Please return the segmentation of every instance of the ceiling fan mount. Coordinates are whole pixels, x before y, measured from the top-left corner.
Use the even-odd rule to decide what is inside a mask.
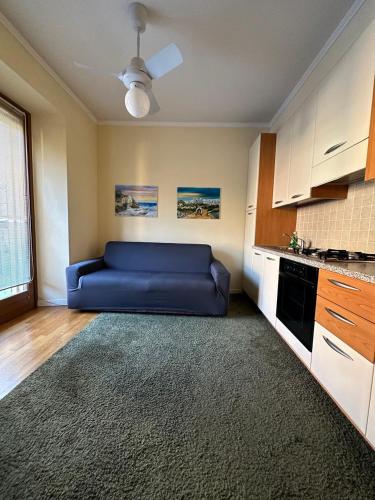
[[[128,11],[128,15],[132,26],[135,31],[141,33],[145,31],[146,27],[148,14],[147,9],[144,5],[138,2],[133,2],[129,4]]]
[[[130,64],[120,73],[112,73],[111,75],[119,79],[128,90],[125,97],[125,105],[129,113],[136,118],[141,118],[149,114],[158,112],[160,108],[152,91],[152,80],[160,78],[181,64],[183,60],[181,53],[176,44],[172,43],[167,46],[145,61],[140,56],[140,34],[145,31],[147,23],[147,10],[145,6],[138,2],[129,3],[128,10],[128,15],[132,26],[137,35],[137,55],[131,59]],[[83,64],[75,63],[78,67],[96,72],[95,69]]]

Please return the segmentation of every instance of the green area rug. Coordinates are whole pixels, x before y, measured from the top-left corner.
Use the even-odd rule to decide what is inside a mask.
[[[262,316],[254,310],[245,298],[235,298],[228,318],[213,318],[103,313],[74,339],[0,402],[0,499],[92,499],[96,498],[117,499],[202,499],[255,499],[294,498],[317,499],[373,499],[375,495],[375,455]]]

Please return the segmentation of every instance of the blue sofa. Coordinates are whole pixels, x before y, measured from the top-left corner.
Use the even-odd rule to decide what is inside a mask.
[[[222,264],[213,257],[210,245],[190,244],[127,242],[112,241],[107,243],[103,257],[73,264],[66,269],[68,305],[71,309],[108,311],[122,311],[190,314],[195,315],[226,315],[229,296],[230,274]]]

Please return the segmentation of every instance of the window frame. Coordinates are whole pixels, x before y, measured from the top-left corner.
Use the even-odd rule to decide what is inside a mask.
[[[29,206],[31,221],[31,242],[32,254],[31,256],[32,278],[31,282],[27,284],[27,290],[1,300],[0,301],[0,324],[11,320],[37,307],[37,278],[36,255],[35,222],[33,187],[32,150],[31,119],[30,113],[12,100],[0,93],[0,104],[10,112],[18,117],[22,116],[24,127],[25,150],[26,156],[26,165],[28,178],[29,200],[30,206]]]

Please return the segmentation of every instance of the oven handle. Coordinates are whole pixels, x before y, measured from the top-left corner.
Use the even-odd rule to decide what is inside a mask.
[[[354,361],[352,357],[344,351],[342,350],[335,344],[329,339],[325,336],[323,334],[323,338],[329,347],[336,352],[346,358],[352,361]]]
[[[356,324],[352,321],[348,319],[340,314],[327,307],[325,307],[325,309],[330,315],[336,319],[348,324],[352,326],[356,326]]]
[[[284,271],[279,271],[279,278],[281,277],[284,279],[293,279],[291,280],[302,282],[304,286],[308,286],[313,288],[316,289],[317,287],[317,283],[315,282],[308,281],[303,278],[300,277],[289,273]]]

